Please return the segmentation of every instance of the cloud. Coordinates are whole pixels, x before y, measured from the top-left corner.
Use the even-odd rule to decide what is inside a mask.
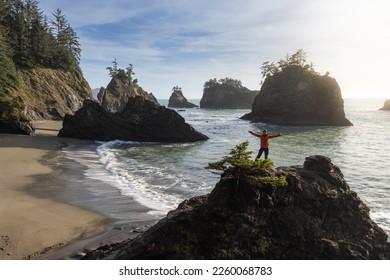
[[[363,81],[367,74],[367,67],[378,70],[378,77],[390,74],[385,65],[390,65],[387,52],[390,47],[386,29],[390,22],[386,14],[390,5],[385,1],[355,1],[349,0],[331,1],[319,0],[315,1],[303,0],[298,1],[282,0],[269,1],[263,0],[198,1],[148,0],[113,0],[109,1],[95,0],[78,0],[58,1],[40,1],[40,6],[47,13],[58,7],[62,9],[80,37],[83,51],[81,64],[83,71],[92,87],[108,84],[109,78],[105,69],[116,56],[121,67],[125,67],[131,62],[134,66],[136,75],[144,89],[152,91],[159,97],[169,98],[171,87],[178,85],[182,87],[185,94],[187,88],[191,97],[201,98],[203,83],[211,78],[231,77],[241,79],[244,85],[253,89],[259,89],[261,63],[265,61],[276,61],[299,48],[304,49],[308,54],[308,60],[313,62],[317,70],[323,73],[329,70],[348,92],[356,92],[358,87],[363,88]],[[384,83],[376,81],[383,92],[390,89]],[[380,57],[387,63],[378,63]]]

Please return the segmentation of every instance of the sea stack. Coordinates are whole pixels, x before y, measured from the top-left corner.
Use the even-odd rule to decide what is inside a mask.
[[[182,91],[180,87],[176,86],[171,90],[173,91],[169,99],[169,102],[168,107],[173,108],[193,108],[198,107],[198,106],[192,103],[188,102],[186,98],[184,96]]]
[[[384,104],[384,106],[379,110],[390,110],[390,100],[386,100]]]
[[[259,91],[254,91],[250,90],[242,85],[241,81],[229,78],[221,79],[220,80],[212,79],[205,83],[203,91],[203,95],[200,101],[200,108],[225,109],[250,109],[255,98]]]
[[[280,60],[277,64],[273,63],[265,62],[262,67],[262,71],[265,78],[260,91],[254,101],[252,108],[252,112],[241,118],[254,122],[260,122],[279,125],[306,126],[350,126],[353,124],[345,117],[344,106],[344,102],[342,98],[340,88],[336,80],[327,74],[321,75],[314,70],[312,64],[306,64],[305,53],[301,50],[299,50],[291,56],[287,55],[287,60]]]
[[[126,105],[130,97],[140,96],[149,101],[159,104],[157,100],[152,93],[149,93],[142,89],[142,87],[138,85],[137,80],[133,80],[131,77],[124,74],[120,71],[114,76],[112,78],[106,88],[101,88],[98,97],[99,100],[104,109],[108,112],[112,112],[113,113],[122,111]]]
[[[208,137],[197,131],[192,127],[175,111],[159,105],[152,101],[148,100],[141,96],[129,97],[127,104],[121,112],[112,113],[105,110],[98,102],[90,100],[85,101],[83,107],[72,116],[66,115],[63,122],[63,127],[60,131],[58,136],[102,141],[122,140],[127,141],[157,142],[170,143],[180,143],[193,142],[207,140]]]

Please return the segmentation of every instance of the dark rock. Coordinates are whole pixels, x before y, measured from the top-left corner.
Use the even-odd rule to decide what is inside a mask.
[[[121,112],[113,113],[107,112],[99,103],[89,100],[85,101],[83,107],[72,116],[68,115],[64,118],[63,127],[60,131],[58,136],[85,139],[105,141],[117,140],[132,141],[161,142],[167,142],[171,143],[178,142],[191,142],[200,141],[208,139],[206,136],[198,132],[193,128],[175,111],[161,106],[140,96],[130,97],[127,104]]]
[[[379,110],[390,110],[390,100],[386,100],[384,104],[384,106]]]
[[[103,94],[104,96],[105,89],[104,87],[100,87],[100,88],[97,94],[97,100],[100,102],[102,102]]]
[[[22,117],[17,117],[13,116],[6,120],[8,121],[0,120],[0,134],[4,133],[9,134],[35,135],[35,129],[32,123],[27,119]]]
[[[252,112],[241,118],[255,122],[261,122],[280,125],[317,126],[349,126],[353,124],[345,117],[344,104],[341,94],[340,88],[336,80],[326,75],[322,76],[304,69],[300,66],[291,66],[282,71],[266,78],[261,88],[260,92],[255,99],[252,108]]]
[[[157,100],[152,93],[148,93],[145,91],[134,81],[125,76],[122,77],[117,75],[118,76],[113,77],[107,87],[99,93],[101,103],[104,109],[109,112],[113,112],[113,113],[122,111],[126,105],[130,97],[140,96],[146,99],[155,103],[155,104],[159,104]]]
[[[255,178],[257,170],[253,170],[253,174],[241,177],[223,176],[215,188],[208,196],[196,197],[186,201],[147,231],[132,240],[125,241],[105,252],[100,249],[99,254],[86,254],[86,259],[98,258],[103,259],[390,259],[390,245],[387,241],[388,235],[369,217],[369,209],[349,187],[338,167],[334,166],[328,158],[321,156],[306,157],[305,165],[266,170],[277,176],[284,175],[289,186],[271,186]]]
[[[252,91],[245,87],[241,86],[236,86],[224,84],[217,83],[210,87],[204,88],[203,93],[202,99],[200,101],[200,108],[230,109],[248,109],[252,108],[252,104],[259,91]]]
[[[182,92],[180,89],[174,89],[174,90],[171,95],[169,100],[168,107],[173,108],[193,108],[198,107],[198,106],[194,104],[187,101]]]
[[[14,98],[7,101],[0,100],[0,133],[12,134],[33,135],[35,134],[35,128],[25,114],[26,109],[25,104],[23,98],[19,96]]]

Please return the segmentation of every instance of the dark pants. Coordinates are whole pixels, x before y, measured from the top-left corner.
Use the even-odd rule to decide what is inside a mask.
[[[266,160],[268,157],[269,149],[267,148],[260,148],[258,154],[256,158],[256,160],[261,157],[261,156],[264,151],[265,157]]]

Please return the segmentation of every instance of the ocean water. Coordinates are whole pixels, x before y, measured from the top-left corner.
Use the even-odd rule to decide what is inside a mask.
[[[83,175],[101,181],[124,197],[130,197],[147,208],[149,215],[159,218],[165,216],[168,211],[175,209],[180,202],[194,196],[209,193],[218,181],[219,176],[205,169],[208,163],[219,160],[229,152],[232,147],[246,140],[250,140],[250,149],[255,157],[259,146],[258,139],[249,134],[248,130],[260,131],[266,129],[271,133],[283,133],[282,137],[271,139],[269,158],[278,166],[302,165],[307,156],[320,154],[330,157],[333,163],[340,167],[349,185],[371,209],[371,216],[390,236],[390,112],[377,110],[384,104],[384,99],[345,99],[345,115],[355,125],[351,127],[292,127],[249,123],[238,118],[250,110],[233,110],[187,109],[179,112],[194,128],[208,136],[209,140],[203,142],[187,144],[164,144],[116,141],[104,143],[98,143],[89,150],[88,154],[72,152],[72,148],[65,152],[67,157],[80,163],[86,167]],[[166,105],[167,100],[161,100],[159,104]],[[91,188],[91,192],[100,192]],[[122,218],[127,213],[122,213]]]

